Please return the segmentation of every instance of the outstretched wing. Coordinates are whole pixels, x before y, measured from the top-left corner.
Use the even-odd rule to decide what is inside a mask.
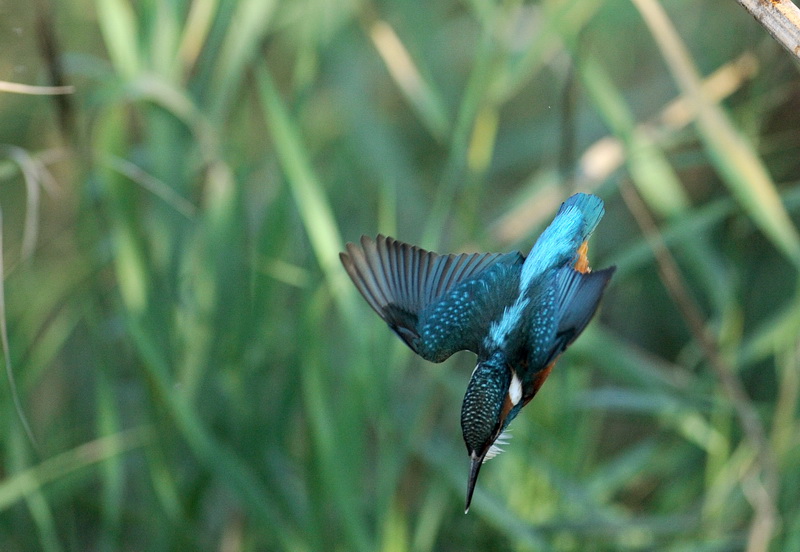
[[[580,272],[569,266],[556,270],[553,282],[542,295],[541,307],[534,316],[531,337],[531,354],[528,364],[535,370],[543,369],[552,363],[583,331],[596,311],[606,286],[616,267],[590,272]]]
[[[440,255],[378,234],[375,241],[363,235],[360,247],[351,243],[347,243],[347,251],[339,254],[344,267],[360,292],[371,306],[404,341],[414,351],[427,360],[441,362],[458,350],[468,349],[477,352],[482,332],[488,325],[486,302],[503,291],[497,285],[506,273],[516,274],[516,283],[523,258],[519,253],[498,254],[486,253]]]

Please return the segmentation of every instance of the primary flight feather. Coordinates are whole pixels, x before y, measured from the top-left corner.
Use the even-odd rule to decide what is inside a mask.
[[[459,350],[469,350],[477,354],[477,365],[469,382],[462,406],[461,422],[463,435],[470,461],[466,506],[468,510],[482,462],[500,452],[499,445],[505,444],[504,431],[522,407],[530,401],[544,382],[558,357],[581,333],[594,314],[615,267],[592,272],[586,259],[587,241],[604,214],[603,200],[591,194],[575,194],[562,204],[555,218],[538,239],[527,257],[517,253],[485,253],[441,255],[380,235],[374,240],[362,236],[360,246],[350,243],[340,257],[347,272],[368,303],[389,326],[415,353],[432,362],[441,362]]]

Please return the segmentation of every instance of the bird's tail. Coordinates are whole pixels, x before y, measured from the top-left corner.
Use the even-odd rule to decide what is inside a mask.
[[[560,217],[570,210],[574,210],[580,213],[583,218],[584,225],[581,231],[581,237],[580,242],[585,241],[598,225],[604,214],[604,202],[598,197],[591,194],[577,193],[566,200],[561,206],[554,222]]]
[[[538,239],[527,258],[523,267],[520,287],[524,289],[538,276],[551,268],[557,268],[567,264],[575,259],[578,249],[588,238],[597,226],[604,213],[603,201],[599,197],[590,194],[578,193],[567,199],[562,205],[553,221]]]

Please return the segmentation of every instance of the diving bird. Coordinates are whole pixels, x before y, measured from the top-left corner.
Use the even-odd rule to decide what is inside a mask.
[[[540,236],[527,257],[519,253],[482,253],[441,255],[380,235],[374,240],[363,235],[360,246],[348,243],[340,258],[351,279],[372,308],[413,351],[428,361],[440,363],[457,351],[468,350],[477,354],[477,364],[471,376],[462,405],[461,426],[470,462],[465,511],[469,510],[476,481],[483,462],[499,453],[507,438],[504,431],[519,412],[534,396],[550,373],[558,357],[582,332],[594,314],[615,267],[591,272],[587,258],[587,240],[604,214],[603,200],[591,194],[574,194],[562,204],[554,220]]]

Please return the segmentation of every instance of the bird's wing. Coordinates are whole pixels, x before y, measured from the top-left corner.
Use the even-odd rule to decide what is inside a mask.
[[[532,329],[529,365],[536,370],[547,368],[583,331],[596,311],[606,286],[616,267],[584,273],[568,266],[557,270],[552,284],[547,291],[542,308],[535,314]]]
[[[458,350],[468,349],[476,352],[485,329],[481,325],[488,326],[489,320],[483,321],[489,313],[480,308],[491,288],[487,279],[497,280],[501,271],[518,273],[524,259],[520,253],[485,253],[441,255],[380,235],[374,241],[363,235],[360,246],[347,243],[347,251],[339,254],[344,267],[358,289],[370,305],[411,348],[427,360],[441,362]]]

